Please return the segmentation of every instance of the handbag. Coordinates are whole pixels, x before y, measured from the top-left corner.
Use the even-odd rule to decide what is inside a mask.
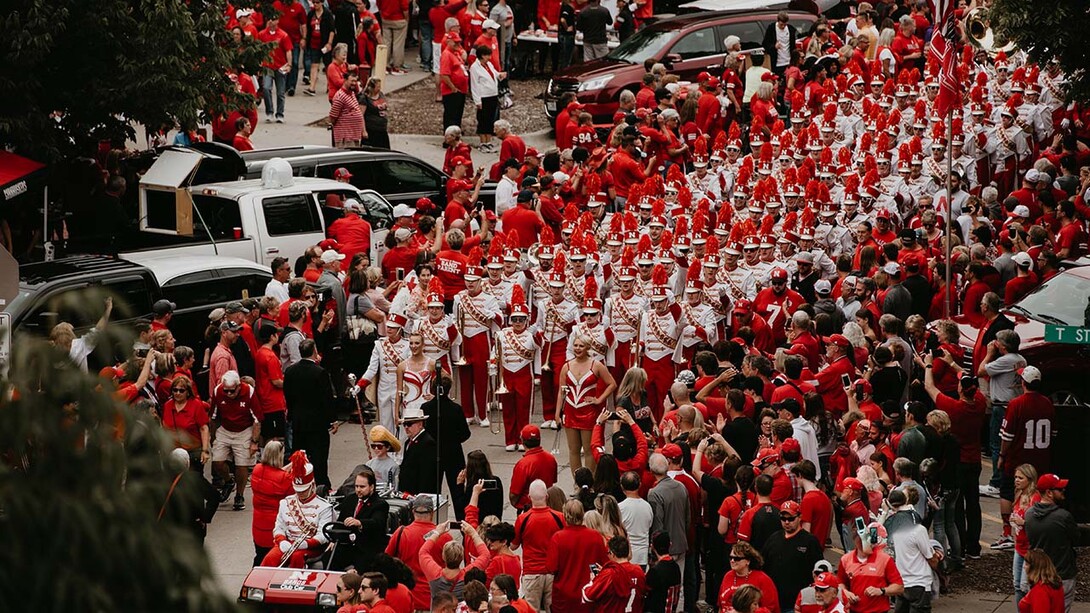
[[[354,298],[354,313],[346,316],[346,334],[349,340],[356,341],[374,341],[377,337],[377,324],[363,315],[359,313],[359,297],[358,293]]]

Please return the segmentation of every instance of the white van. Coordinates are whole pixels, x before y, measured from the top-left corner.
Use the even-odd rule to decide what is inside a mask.
[[[121,250],[120,257],[152,252],[158,255],[215,255],[236,257],[267,265],[276,257],[284,257],[293,262],[309,247],[324,240],[329,225],[344,214],[339,204],[349,197],[359,200],[367,210],[365,217],[371,224],[371,262],[379,262],[385,251],[384,240],[392,221],[392,206],[379,194],[371,190],[360,190],[349,184],[326,179],[293,177],[290,165],[285,160],[269,160],[260,179],[189,185],[202,156],[193,153],[167,150],[141,179],[139,198],[140,231],[135,241]]]

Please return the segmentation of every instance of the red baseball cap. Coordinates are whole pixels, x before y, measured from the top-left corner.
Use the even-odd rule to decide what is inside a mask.
[[[750,300],[746,299],[736,301],[733,311],[736,312],[751,312],[753,309],[753,304]]]
[[[779,509],[781,513],[788,513],[796,516],[801,514],[801,505],[793,500],[788,500],[781,505]]]
[[[840,583],[836,575],[830,572],[823,572],[816,577],[813,584],[815,588],[826,589],[834,589],[839,587]]]
[[[823,341],[827,344],[832,344],[837,345],[844,348],[851,348],[851,342],[844,336],[840,334],[834,334],[827,337],[823,337]]]
[[[463,165],[469,166],[472,165],[472,162],[464,156],[456,156],[451,160],[452,167]]]
[[[321,241],[318,245],[323,251],[328,250],[339,250],[340,246],[338,242],[334,239],[328,238]]]
[[[858,479],[853,477],[850,477],[843,480],[842,484],[842,488],[847,489],[851,489],[860,492],[862,492],[865,488],[864,484]]]
[[[1049,473],[1041,476],[1037,482],[1037,491],[1043,491],[1057,489],[1065,489],[1069,483],[1069,479],[1061,479],[1058,475]]]
[[[756,458],[750,464],[755,467],[760,467],[771,462],[778,461],[780,456],[778,451],[773,448],[765,448],[760,450]]]
[[[780,449],[781,453],[786,452],[794,452],[801,453],[801,446],[799,441],[794,438],[788,438],[781,443]]]
[[[661,453],[668,459],[676,460],[682,458],[683,452],[680,446],[671,442],[663,447]]]
[[[455,179],[450,182],[450,188],[452,194],[456,193],[460,191],[472,191],[473,187],[473,183],[471,181],[463,180],[459,180]]]
[[[540,440],[541,436],[540,430],[538,426],[532,424],[528,424],[521,429],[520,436],[521,440],[525,441],[530,440]]]
[[[342,167],[335,170],[334,175],[334,179],[349,179],[353,176],[347,168]]]

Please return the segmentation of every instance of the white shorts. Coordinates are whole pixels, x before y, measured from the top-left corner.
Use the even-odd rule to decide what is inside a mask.
[[[257,458],[256,454],[251,455],[250,446],[253,440],[252,435],[252,426],[240,432],[232,432],[223,427],[216,429],[215,438],[212,447],[212,461],[221,462],[232,459],[236,465],[245,467],[254,466]]]

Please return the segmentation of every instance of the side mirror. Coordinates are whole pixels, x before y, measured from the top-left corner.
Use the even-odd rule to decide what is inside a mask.
[[[664,66],[668,69],[672,69],[675,63],[681,62],[683,58],[682,58],[680,54],[674,53],[670,53],[663,58],[663,62]]]

